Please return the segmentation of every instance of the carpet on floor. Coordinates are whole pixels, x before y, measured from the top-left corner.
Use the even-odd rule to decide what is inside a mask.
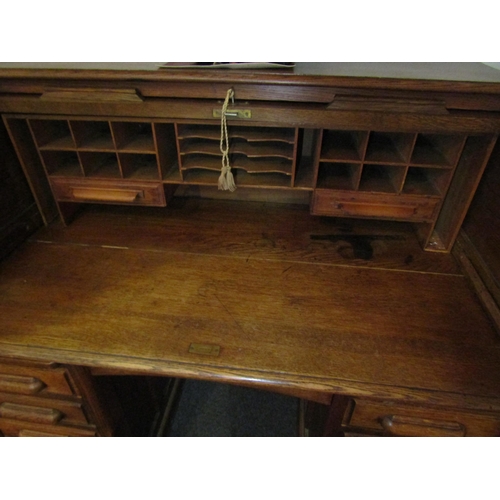
[[[167,435],[174,437],[292,437],[298,436],[299,399],[292,397],[261,390],[218,383],[192,380],[184,380],[181,390],[167,430]]]

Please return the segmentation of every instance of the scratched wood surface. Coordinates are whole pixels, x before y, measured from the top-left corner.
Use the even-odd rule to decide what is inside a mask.
[[[213,200],[198,198],[174,198],[166,209],[135,207],[133,211],[129,207],[102,206],[86,211],[84,217],[78,218],[67,227],[55,224],[39,232],[35,239],[41,241],[54,241],[70,244],[105,245],[161,251],[172,251],[276,260],[367,267],[417,272],[452,274],[461,274],[461,270],[452,256],[422,251],[411,225],[406,223],[352,220],[310,216],[308,205]]]
[[[348,229],[331,221],[312,221],[303,208],[252,203],[230,203],[178,200],[169,211],[90,210],[65,229],[56,225],[42,230],[0,266],[0,353],[79,364],[229,381],[253,381],[263,384],[424,401],[439,401],[487,409],[500,407],[500,342],[464,277],[458,273],[450,255],[423,254],[409,229],[398,225],[402,238],[371,240],[373,257],[355,258],[343,239],[310,240],[311,234],[333,235]],[[350,227],[348,235],[380,235],[384,226],[363,225]],[[191,344],[219,346],[218,355],[190,352]]]

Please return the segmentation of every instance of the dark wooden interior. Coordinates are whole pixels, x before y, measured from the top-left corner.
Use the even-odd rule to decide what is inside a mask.
[[[7,436],[57,435],[80,436],[144,435],[152,431],[179,379],[192,378],[260,388],[302,398],[304,414],[299,434],[313,436],[492,436],[500,435],[500,228],[498,190],[500,179],[500,78],[455,80],[441,68],[422,78],[336,76],[326,63],[283,70],[86,70],[0,69],[0,259],[0,434]],[[221,167],[220,111],[229,88],[236,96],[227,119],[231,165],[237,187],[233,193],[216,189]]]

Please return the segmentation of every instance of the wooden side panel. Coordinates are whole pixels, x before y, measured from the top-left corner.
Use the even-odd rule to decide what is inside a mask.
[[[462,156],[457,166],[454,178],[445,199],[435,227],[436,237],[434,241],[440,241],[439,250],[449,251],[454,243],[487,163],[496,141],[496,137],[486,136],[471,136],[467,140]]]
[[[41,218],[27,182],[13,148],[4,124],[0,121],[0,243],[0,259],[6,255],[42,224]]]
[[[57,208],[54,200],[51,194],[48,182],[30,133],[27,122],[21,119],[6,119],[4,116],[4,121],[28,181],[32,193],[45,224],[51,222],[57,215]]]
[[[500,142],[498,142],[492,154],[482,180],[463,225],[461,243],[488,290],[500,308],[500,198],[499,194],[500,182]]]

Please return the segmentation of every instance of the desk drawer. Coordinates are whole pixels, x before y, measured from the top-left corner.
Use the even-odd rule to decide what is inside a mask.
[[[500,415],[455,410],[428,408],[420,406],[393,404],[389,402],[365,400],[356,398],[350,401],[344,417],[342,428],[346,434],[380,435],[388,436],[429,437],[496,436],[500,435]]]
[[[0,393],[0,417],[26,421],[53,424],[63,422],[61,423],[80,424],[85,425],[89,422],[79,401],[67,401],[59,399],[33,396],[26,396],[14,394]]]
[[[80,396],[66,369],[58,365],[28,364],[12,364],[0,361],[0,392],[34,396],[37,395],[50,396],[54,395],[76,397]]]
[[[102,181],[83,179],[75,179],[51,178],[50,180],[55,199],[61,202],[102,203],[128,205],[159,206],[166,206],[164,189],[162,184],[157,182]]]
[[[30,422],[24,422],[17,420],[4,418],[0,418],[0,429],[4,436],[9,437],[33,437],[37,436],[52,437],[93,437],[97,435],[96,430],[93,426],[78,426],[52,425]]]
[[[401,195],[389,195],[366,193],[347,194],[329,190],[314,190],[310,212],[314,215],[322,215],[344,217],[353,217],[397,220],[421,222],[432,221],[434,217],[438,203],[438,199],[426,198],[422,199]]]

